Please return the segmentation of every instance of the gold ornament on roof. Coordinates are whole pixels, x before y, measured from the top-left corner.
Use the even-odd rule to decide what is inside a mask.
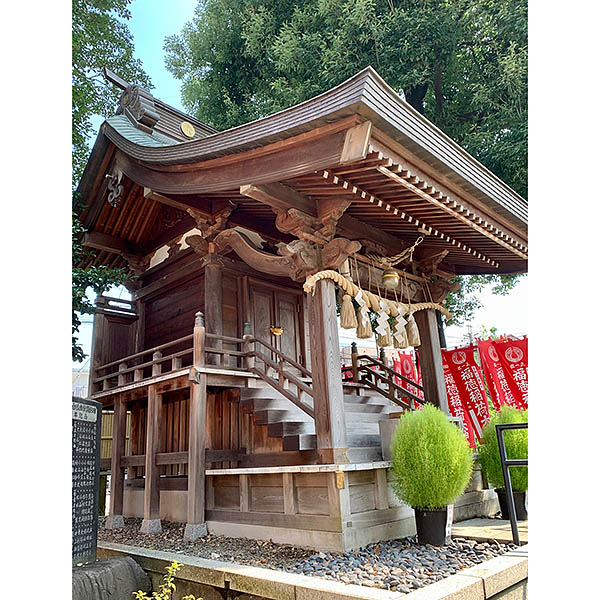
[[[194,126],[190,123],[186,121],[183,121],[180,125],[181,130],[184,135],[189,138],[191,138],[196,134]]]

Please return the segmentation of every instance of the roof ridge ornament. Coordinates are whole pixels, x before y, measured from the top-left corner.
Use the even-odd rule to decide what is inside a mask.
[[[125,114],[135,127],[147,133],[152,133],[154,127],[159,120],[160,116],[156,109],[153,95],[147,90],[140,86],[130,84],[125,90],[121,96],[119,103],[119,108],[116,114]]]

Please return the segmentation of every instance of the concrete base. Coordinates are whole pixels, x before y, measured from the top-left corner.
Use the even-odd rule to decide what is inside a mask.
[[[496,600],[522,600],[527,597],[528,546],[512,551],[407,594],[328,580],[322,578],[188,556],[184,554],[151,550],[118,544],[100,543],[98,551],[100,556],[132,556],[150,576],[156,590],[161,582],[167,566],[176,560],[184,565],[175,578],[178,597],[188,594],[193,594],[206,600],[222,600],[226,595],[246,600],[393,600]],[[514,590],[518,587],[521,595],[515,595]]]
[[[144,519],[140,528],[140,532],[146,534],[151,534],[160,533],[162,530],[162,528],[160,519]]]
[[[101,559],[91,564],[73,568],[72,575],[72,600],[114,600],[132,597],[133,593],[139,590],[146,592],[151,591],[151,583],[149,578],[133,558],[126,556]]]
[[[107,529],[116,529],[124,527],[124,519],[123,515],[110,515],[106,518],[105,527]]]
[[[187,523],[184,532],[184,541],[195,541],[203,536],[207,535],[207,527],[206,523],[193,524]]]

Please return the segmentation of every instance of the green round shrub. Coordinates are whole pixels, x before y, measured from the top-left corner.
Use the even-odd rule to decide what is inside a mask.
[[[481,441],[479,445],[479,461],[489,483],[494,487],[504,489],[504,481],[495,426],[500,424],[528,422],[528,410],[523,411],[504,405],[499,412],[491,413],[491,419],[483,428]],[[509,430],[504,432],[505,445],[508,459],[528,459],[528,432],[526,428],[522,430]],[[528,467],[510,467],[511,483],[514,491],[526,491],[528,487]]]
[[[423,509],[438,509],[453,503],[465,490],[469,482],[473,467],[472,452],[461,429],[449,421],[446,415],[438,408],[430,404],[425,404],[422,409],[403,415],[397,428],[391,445],[392,461],[392,486],[398,498],[414,508]]]

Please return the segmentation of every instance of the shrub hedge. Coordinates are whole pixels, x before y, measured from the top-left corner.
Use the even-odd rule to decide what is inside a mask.
[[[442,508],[454,502],[464,491],[469,483],[473,466],[472,452],[461,429],[449,421],[443,412],[431,404],[425,404],[422,409],[403,415],[396,430],[391,447],[393,465],[391,483],[395,493],[402,500],[414,508],[425,509]]]
[[[504,482],[496,433],[495,425],[499,424],[528,422],[528,410],[523,411],[504,405],[500,411],[491,413],[491,418],[482,431],[482,438],[478,448],[480,465],[490,484],[497,488],[504,488]],[[504,431],[504,437],[508,459],[528,459],[528,432],[526,428],[522,430]],[[528,487],[528,467],[510,467],[510,474],[513,491],[526,491]]]

